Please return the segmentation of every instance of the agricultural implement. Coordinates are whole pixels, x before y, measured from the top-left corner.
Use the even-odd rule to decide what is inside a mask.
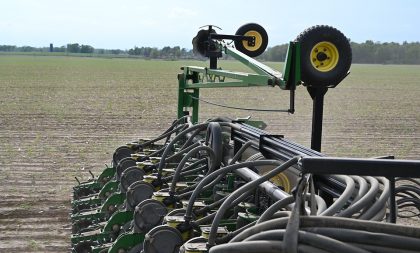
[[[216,33],[215,26],[205,26],[193,40],[194,52],[210,59],[210,67],[185,66],[179,75],[178,114],[170,127],[156,138],[135,140],[117,148],[112,156],[112,166],[105,168],[99,176],[78,184],[73,189],[72,212],[72,252],[97,252],[121,253],[125,252],[164,253],[183,252],[187,253],[212,252],[420,252],[420,228],[395,224],[399,208],[410,208],[418,212],[419,202],[419,182],[412,178],[420,177],[420,161],[395,160],[392,156],[367,159],[325,157],[321,152],[323,101],[328,89],[334,88],[348,75],[351,62],[351,50],[348,40],[340,31],[328,26],[316,26],[306,30],[290,43],[282,73],[252,59],[266,50],[268,37],[263,27],[252,23],[241,26],[234,35]],[[281,111],[294,113],[295,95],[297,86],[304,86],[313,100],[313,114],[311,148],[300,145],[279,135],[273,135],[263,130],[265,124],[261,121],[215,117],[199,123],[200,88],[251,87],[277,87],[290,93],[289,107]],[[249,67],[254,73],[235,72],[218,68],[218,59],[226,54]],[[395,182],[406,178],[410,184],[399,183],[395,188]]]

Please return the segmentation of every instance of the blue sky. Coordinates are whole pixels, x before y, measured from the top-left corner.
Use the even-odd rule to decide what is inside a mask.
[[[111,48],[128,49],[134,46],[151,46],[158,47],[178,45],[187,48],[191,48],[191,41],[201,25],[214,24],[224,28],[220,33],[234,33],[243,23],[256,22],[265,27],[269,35],[269,47],[293,40],[305,28],[319,24],[327,24],[337,28],[353,41],[362,42],[369,40],[387,42],[420,41],[420,1],[416,0],[371,0],[333,1],[319,0],[315,1],[305,0],[286,1],[264,0],[218,0],[204,1],[182,0],[121,0],[117,1],[101,0],[0,0],[0,45],[4,44],[22,46],[48,46],[50,42],[57,46],[73,43],[88,44],[96,48]]]

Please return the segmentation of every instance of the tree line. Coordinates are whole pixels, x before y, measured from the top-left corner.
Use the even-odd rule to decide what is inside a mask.
[[[154,59],[202,59],[202,57],[194,55],[191,49],[182,48],[178,46],[172,47],[167,46],[162,48],[152,47],[135,47],[128,50],[112,49],[96,49],[92,46],[75,43],[70,43],[65,46],[57,47],[43,47],[39,48],[28,46],[19,47],[11,45],[0,45],[0,52],[59,52],[70,53],[93,54],[108,54],[124,56],[133,56],[141,58]],[[382,43],[369,40],[363,43],[351,42],[351,46],[353,55],[353,63],[391,64],[420,64],[420,42],[407,42],[399,43],[389,42]],[[264,61],[284,61],[287,52],[288,44],[282,44],[267,49],[258,59]]]
[[[191,59],[195,58],[195,57],[192,51],[185,48],[180,48],[179,46],[171,47],[167,46],[160,49],[153,47],[139,47],[135,46],[134,48],[128,50],[127,53],[130,55],[139,56],[147,58],[158,59]]]
[[[49,46],[51,47],[36,47],[26,46],[18,47],[14,45],[0,45],[0,52],[41,52],[45,53],[49,52],[68,53],[92,54],[113,54],[117,55],[121,54],[123,55],[128,53],[124,50],[116,49],[96,49],[90,45],[86,45],[77,43],[70,43],[65,46],[57,47]]]

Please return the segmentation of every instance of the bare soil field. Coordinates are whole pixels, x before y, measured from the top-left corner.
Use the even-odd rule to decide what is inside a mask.
[[[89,170],[98,175],[110,160],[113,152],[118,146],[139,137],[151,137],[163,131],[176,118],[177,84],[176,76],[182,65],[205,65],[205,62],[163,61],[153,61],[126,59],[110,59],[71,57],[2,56],[0,61],[0,252],[69,252],[70,223],[68,219],[72,186],[76,184],[74,176],[84,179],[89,177]],[[420,66],[370,65],[354,65],[350,76],[336,88],[329,91],[325,99],[323,147],[323,153],[332,156],[369,157],[392,155],[402,159],[420,159]],[[297,93],[296,113],[292,115],[281,113],[268,113],[237,111],[201,104],[201,120],[215,116],[244,117],[250,115],[255,119],[262,119],[269,125],[268,130],[274,134],[284,134],[287,138],[307,146],[310,142],[311,110],[311,100],[304,87],[299,87]],[[213,102],[236,106],[286,109],[288,102],[288,93],[276,88],[207,90],[200,93],[202,97]],[[238,64],[228,61],[220,64],[229,69],[242,69]],[[280,63],[269,64],[280,69]]]

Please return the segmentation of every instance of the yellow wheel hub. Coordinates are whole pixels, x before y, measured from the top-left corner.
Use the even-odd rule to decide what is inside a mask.
[[[311,61],[312,66],[319,71],[323,72],[327,72],[330,71],[336,67],[338,63],[339,57],[339,53],[337,47],[333,44],[329,42],[325,41],[324,41],[317,43],[312,49],[310,53]]]
[[[279,186],[283,187],[285,192],[290,193],[291,189],[291,185],[289,180],[287,176],[283,173],[281,173],[271,178],[269,181],[278,186]]]
[[[246,40],[242,42],[245,49],[249,51],[254,51],[258,50],[261,46],[263,41],[261,34],[259,32],[252,30],[245,33],[244,36],[254,36],[255,38],[255,45],[253,46],[249,46],[247,41]]]

